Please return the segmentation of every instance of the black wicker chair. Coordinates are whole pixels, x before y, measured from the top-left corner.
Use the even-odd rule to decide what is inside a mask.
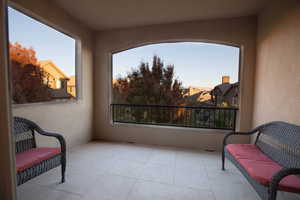
[[[260,126],[248,132],[232,132],[226,135],[223,142],[222,163],[222,169],[225,170],[225,157],[227,157],[242,173],[248,180],[262,199],[267,200],[276,200],[277,192],[280,188],[280,181],[286,177],[290,175],[294,175],[298,176],[300,181],[300,126],[295,125],[283,122],[272,122]],[[246,170],[227,148],[227,141],[230,136],[241,135],[249,135],[257,133],[255,141],[255,145],[258,149],[261,152],[273,161],[283,167],[273,175],[269,182],[269,184],[265,185],[250,176]],[[300,188],[299,191],[296,193],[300,193]]]
[[[16,153],[17,175],[17,185],[20,185],[30,180],[35,177],[61,165],[61,171],[62,175],[61,182],[65,182],[66,158],[66,146],[65,139],[60,134],[47,132],[41,129],[38,125],[31,121],[20,117],[14,117],[13,129],[14,137],[16,145]],[[54,137],[58,140],[60,144],[60,148],[41,148],[37,147],[35,136],[35,133],[37,133],[45,136]],[[29,155],[33,155],[33,157],[28,157]],[[42,154],[39,153],[42,152]]]

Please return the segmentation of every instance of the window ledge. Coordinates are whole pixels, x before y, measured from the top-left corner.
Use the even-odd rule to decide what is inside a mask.
[[[140,124],[128,123],[114,122],[110,121],[112,122],[110,123],[112,127],[126,127],[133,128],[131,127],[142,128],[147,128],[164,129],[171,129],[188,131],[195,132],[206,132],[209,134],[226,134],[232,132],[232,130],[215,129],[197,128],[182,127],[176,126],[164,126],[158,125]]]
[[[12,108],[14,108],[29,107],[34,106],[47,105],[68,104],[78,104],[80,101],[80,99],[69,100],[65,99],[60,99],[62,100],[56,100],[44,102],[31,103],[23,104],[12,104]]]

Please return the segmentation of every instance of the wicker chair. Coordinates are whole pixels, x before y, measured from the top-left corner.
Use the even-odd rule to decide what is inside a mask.
[[[62,175],[61,182],[65,182],[66,158],[66,146],[65,139],[60,134],[47,132],[41,129],[38,125],[31,121],[20,117],[14,117],[13,131],[15,139],[16,147],[16,157],[17,179],[17,185],[20,185],[30,180],[35,177],[61,165],[61,171]],[[37,147],[35,136],[35,132],[44,136],[54,137],[58,140],[60,144],[60,148],[48,147]]]
[[[248,132],[233,132],[226,135],[223,142],[222,165],[222,169],[225,170],[224,166],[226,157],[237,167],[248,180],[262,199],[271,200],[276,200],[277,192],[279,190],[296,193],[300,193],[300,126],[295,125],[283,122],[272,122],[260,126]],[[237,135],[249,135],[257,133],[257,135],[254,144],[246,144],[242,145],[234,144],[226,144],[229,137]],[[252,167],[250,168],[247,164],[248,164]],[[259,170],[264,172],[262,174]]]

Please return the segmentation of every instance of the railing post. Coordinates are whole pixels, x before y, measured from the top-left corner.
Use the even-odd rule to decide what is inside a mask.
[[[114,106],[116,105],[112,104],[111,104],[112,118],[112,122],[116,122],[115,121],[114,115],[115,117]]]
[[[233,128],[234,132],[236,129],[236,116],[237,110],[232,110],[234,111],[234,115]]]

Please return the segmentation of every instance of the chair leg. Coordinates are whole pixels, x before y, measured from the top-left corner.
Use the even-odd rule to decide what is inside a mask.
[[[269,186],[268,193],[268,200],[276,200],[277,196],[277,186],[279,185],[274,185],[276,186]]]
[[[64,183],[65,182],[65,178],[66,164],[66,156],[64,153],[62,156],[62,161],[61,159],[62,164],[61,169],[62,176],[61,183]]]
[[[272,190],[274,191],[269,191],[268,198],[268,200],[276,200],[277,196],[277,190]]]
[[[65,173],[62,168],[62,176],[61,183],[64,183],[65,181]]]
[[[223,147],[222,156],[222,169],[224,172],[225,168],[225,152]]]

